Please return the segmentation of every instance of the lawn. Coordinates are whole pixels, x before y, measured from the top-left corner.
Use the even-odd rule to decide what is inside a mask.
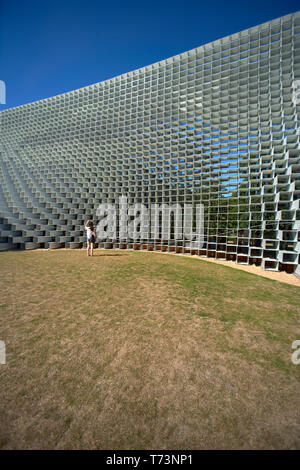
[[[191,449],[300,448],[300,366],[291,362],[292,342],[300,337],[300,288],[202,260],[165,254],[130,251],[96,250],[93,258],[87,258],[84,250],[54,250],[50,251],[15,251],[0,253],[1,284],[0,313],[0,339],[6,342],[7,365],[0,365],[0,449]]]

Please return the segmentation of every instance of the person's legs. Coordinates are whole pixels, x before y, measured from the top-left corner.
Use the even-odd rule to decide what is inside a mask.
[[[91,256],[93,256],[93,245],[92,241],[90,245],[91,247]]]
[[[90,242],[91,241],[87,241],[87,256],[89,256]]]

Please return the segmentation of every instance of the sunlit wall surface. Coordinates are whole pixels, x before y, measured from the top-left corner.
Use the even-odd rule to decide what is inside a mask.
[[[300,97],[297,93],[300,77],[300,16],[298,12],[241,32],[132,72],[68,93],[0,112],[0,249],[79,247],[84,246],[84,222],[88,217],[97,221],[96,211],[99,203],[118,203],[120,195],[128,197],[128,203],[142,203],[148,207],[153,203],[204,205],[204,244],[199,250],[187,249],[181,240],[152,238],[138,240],[111,238],[101,241],[100,246],[184,252],[259,265],[266,269],[299,271],[300,193],[299,122]]]

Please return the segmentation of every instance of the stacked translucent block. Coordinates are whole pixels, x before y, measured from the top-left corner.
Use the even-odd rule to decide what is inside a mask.
[[[128,204],[141,203],[148,207],[154,204],[204,204],[204,243],[200,249],[187,249],[184,241],[172,238],[121,239],[118,235],[100,241],[99,246],[107,248],[125,248],[184,252],[260,266],[265,269],[282,270],[299,273],[300,193],[299,105],[292,91],[300,77],[300,16],[299,12],[263,24],[129,73],[68,93],[0,112],[0,249],[57,248],[61,247],[78,248],[85,246],[84,221],[89,218],[97,222],[96,212],[99,203],[119,204],[119,196],[127,196]]]

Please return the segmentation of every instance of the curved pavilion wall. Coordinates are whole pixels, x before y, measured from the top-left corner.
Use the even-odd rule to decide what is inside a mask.
[[[0,250],[18,248],[22,249],[67,247],[75,248],[84,246],[84,222],[88,217],[97,221],[96,213],[99,203],[118,203],[120,196],[126,196],[129,204],[142,203],[147,207],[154,204],[204,204],[204,243],[200,249],[187,249],[183,241],[171,238],[122,239],[117,235],[101,241],[100,246],[197,253],[201,255],[259,265],[263,268],[299,273],[300,229],[300,171],[299,126],[300,92],[297,96],[300,77],[300,16],[298,12],[246,30],[135,71],[71,92],[0,112]]]

